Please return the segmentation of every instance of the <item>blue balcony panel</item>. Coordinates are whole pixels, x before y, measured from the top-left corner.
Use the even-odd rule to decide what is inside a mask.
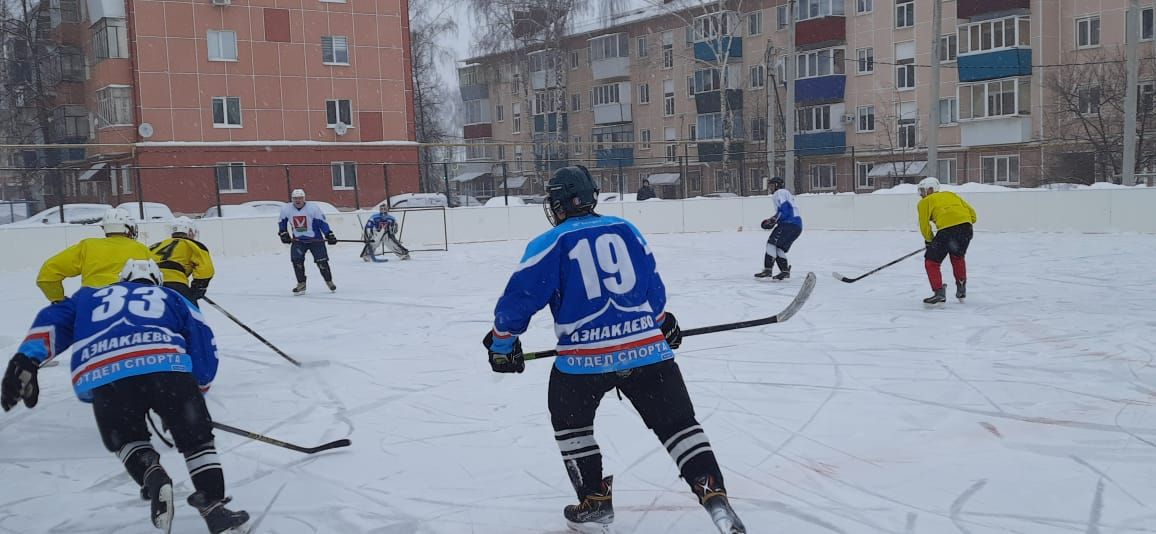
[[[694,43],[694,51],[696,60],[711,62],[715,62],[720,60],[716,51],[729,50],[727,55],[731,58],[742,58],[743,54],[743,41],[742,37],[734,36],[728,36]]]
[[[795,148],[800,157],[843,154],[847,151],[846,142],[846,132],[840,131],[834,132],[825,132],[802,134],[795,135]]]
[[[832,75],[826,76],[796,80],[796,104],[802,106],[824,104],[843,101],[845,99],[846,75]]]
[[[599,168],[607,168],[628,167],[634,165],[634,148],[620,148],[602,149],[596,150],[596,166]]]
[[[978,54],[962,55],[957,58],[957,62],[960,82],[972,82],[1019,76],[1030,76],[1032,72],[1032,51],[1029,47],[1020,49],[1010,49]]]

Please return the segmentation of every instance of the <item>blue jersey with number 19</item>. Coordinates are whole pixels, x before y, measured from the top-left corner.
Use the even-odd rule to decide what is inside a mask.
[[[516,272],[512,276],[495,308],[495,332],[497,336],[519,335],[525,332],[532,316],[548,303],[553,314],[559,355],[554,364],[560,371],[573,374],[593,374],[620,371],[660,362],[675,357],[660,329],[666,302],[665,288],[657,271],[655,261],[647,242],[633,225],[622,219],[608,216],[586,215],[567,219],[554,228],[531,241]]]
[[[172,289],[144,284],[122,282],[100,288],[82,287],[68,299],[41,309],[19,351],[40,364],[73,347],[71,366],[74,391],[82,401],[91,401],[93,389],[127,377],[160,372],[185,372],[194,374],[203,391],[207,389],[215,376],[218,364],[214,337],[197,308]]]

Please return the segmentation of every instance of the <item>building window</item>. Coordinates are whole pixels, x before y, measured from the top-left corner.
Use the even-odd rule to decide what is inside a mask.
[[[127,29],[125,19],[117,18],[102,18],[93,25],[92,45],[95,62],[105,59],[117,58],[122,59],[129,57],[129,50],[127,40]]]
[[[639,104],[646,104],[650,103],[650,98],[649,83],[644,83],[639,86]]]
[[[322,36],[321,40],[323,59],[323,64],[338,65],[349,65],[349,53],[347,37],[343,36]]]
[[[480,85],[482,82],[482,78],[481,67],[476,65],[466,67],[458,70],[459,76],[460,84],[464,86],[469,86]]]
[[[211,61],[236,61],[238,58],[236,32],[232,31],[216,30],[207,30],[208,59]]]
[[[1141,40],[1152,40],[1154,35],[1154,10],[1151,6],[1147,8],[1142,8],[1141,13]]]
[[[832,164],[823,164],[821,165],[812,165],[810,169],[811,187],[812,190],[831,190],[836,188],[836,165]]]
[[[958,122],[958,99],[953,97],[939,99],[939,125],[951,125]]]
[[[845,74],[845,48],[831,48],[798,54],[797,59],[797,78],[800,79],[824,76]]]
[[[81,21],[81,17],[80,4],[79,0],[60,0],[60,11],[61,21],[65,23],[77,23]]]
[[[500,122],[504,121],[504,109],[503,105],[498,104],[495,109],[496,121]]]
[[[558,90],[549,90],[545,91],[535,91],[532,111],[534,115],[539,115],[558,112],[560,107],[565,107],[564,95]]]
[[[228,162],[226,163],[218,163],[215,167],[215,173],[217,184],[217,188],[220,193],[247,193],[246,168],[244,162]]]
[[[898,144],[899,148],[912,149],[917,147],[917,136],[916,119],[912,118],[901,118],[897,120],[897,130]]]
[[[590,61],[598,61],[608,59],[629,57],[629,39],[626,33],[618,33],[594,38],[589,40]]]
[[[953,62],[957,60],[958,52],[958,40],[956,34],[951,34],[949,35],[941,36],[940,43],[939,57],[941,63]]]
[[[874,188],[874,177],[870,176],[870,172],[873,170],[874,164],[865,162],[856,162],[856,189],[870,189]]]
[[[583,143],[582,136],[573,136],[572,141],[573,147],[574,145],[573,152],[576,155],[583,155]]]
[[[470,100],[463,103],[465,115],[464,120],[464,124],[477,124],[490,122],[488,111],[488,100]],[[329,122],[331,126],[337,121],[331,119]],[[349,126],[349,121],[344,123]]]
[[[571,70],[578,70],[580,63],[580,58],[578,50],[571,50],[569,56],[569,64]]]
[[[805,133],[831,131],[831,105],[820,105],[800,108],[797,112],[797,119],[796,128],[799,133]]]
[[[639,134],[640,150],[651,150],[651,129],[640,129]]]
[[[1081,49],[1098,47],[1100,44],[1100,19],[1099,15],[1095,15],[1076,19],[1076,35],[1077,47]]]
[[[857,106],[857,132],[873,132],[875,129],[875,105]]]
[[[732,11],[720,11],[696,17],[693,21],[693,41],[705,41],[724,36],[728,36],[739,35],[740,29],[738,29],[738,14]]]
[[[465,140],[467,155],[467,160],[477,160],[490,159],[492,155],[491,147],[493,146],[490,138],[473,139]]]
[[[698,139],[697,132],[697,124],[692,123],[687,125],[687,139],[690,141],[694,141]]]
[[[212,97],[213,124],[215,128],[240,128],[242,124],[240,101],[239,97]]]
[[[749,178],[749,191],[760,191],[765,189],[765,180],[767,175],[768,169],[764,167],[759,167],[750,169]]]
[[[761,64],[759,65],[750,66],[750,73],[749,77],[751,89],[759,89],[766,86],[766,66]]]
[[[860,48],[856,50],[857,60],[857,74],[869,74],[874,72],[874,52],[873,47],[868,47],[864,48]]]
[[[517,134],[521,132],[522,117],[521,104],[516,102],[512,104],[512,133]]]
[[[753,141],[765,141],[767,138],[767,119],[764,117],[757,117],[752,120],[751,130]]]
[[[65,105],[56,108],[53,113],[53,132],[57,140],[66,140],[88,139],[90,135],[89,115],[87,109],[80,105]]]
[[[762,12],[760,11],[755,11],[747,14],[748,28],[748,35],[753,36],[761,34],[763,25]]]
[[[956,184],[956,173],[957,163],[954,158],[940,158],[937,163],[936,177],[944,184]]]
[[[914,60],[902,60],[896,65],[897,85],[897,89],[914,89],[916,84],[915,78],[916,68],[915,70]]]
[[[691,171],[687,173],[687,179],[688,189],[691,191],[701,191],[701,171]]]
[[[673,144],[669,144],[665,146],[665,158],[666,162],[671,163],[677,163],[677,145]]]
[[[777,19],[777,29],[782,30],[789,26],[789,6],[785,5],[778,6],[776,11]]]
[[[1094,85],[1089,86],[1081,86],[1077,88],[1078,105],[1078,109],[1081,114],[1094,114],[1099,112],[1101,101],[1101,87]]]
[[[675,106],[674,85],[673,80],[664,80],[664,116],[669,117],[675,115]]]
[[[693,96],[694,94],[717,91],[721,89],[721,74],[719,69],[713,68],[709,69],[704,69],[696,70],[693,77],[688,78],[688,95]]]
[[[856,14],[862,14],[871,13],[873,10],[873,0],[856,0]]]
[[[519,94],[522,90],[522,79],[519,73],[513,74],[510,86],[511,88],[511,94],[515,95]]]
[[[1030,114],[1031,100],[1031,78],[1012,78],[959,86],[958,96],[959,120],[963,121],[993,117],[1024,115]]]
[[[69,47],[62,47],[58,49],[55,58],[59,68],[59,75],[62,80],[75,81],[84,81],[86,76],[86,62],[82,51],[78,49]]]
[[[97,127],[133,125],[132,114],[133,109],[131,95],[131,88],[126,86],[111,86],[97,91],[98,109],[98,120]]]
[[[1149,81],[1139,83],[1138,113],[1151,112],[1156,106],[1156,82]]]
[[[662,45],[663,67],[665,69],[669,69],[673,67],[673,33],[669,31],[662,33]]]
[[[646,36],[639,36],[636,43],[638,57],[643,58],[648,57],[648,44]]]
[[[593,98],[592,105],[595,106],[612,104],[616,104],[620,103],[620,85],[616,83],[597,86],[593,87]]]
[[[1019,159],[1018,155],[1000,156],[982,157],[982,179],[983,183],[992,184],[1018,184],[1020,171],[1019,166]]]
[[[533,52],[528,55],[529,68],[530,72],[549,72],[554,70],[557,51],[552,50]]]
[[[697,118],[697,140],[711,140],[722,139],[728,136],[727,125],[724,121],[724,113],[708,113],[706,114],[699,114]],[[740,139],[744,137],[743,126],[744,124],[741,110],[732,110],[732,119],[729,125],[731,139]]]
[[[629,123],[620,125],[603,127],[596,127],[592,129],[591,140],[594,150],[603,150],[628,147],[632,148],[634,143],[634,131]]]
[[[582,109],[581,98],[581,93],[571,94],[570,102],[571,106],[571,111],[579,111]]]
[[[330,99],[326,101],[326,113],[327,127],[331,128],[335,128],[338,123],[348,126],[352,126],[352,122],[351,101],[347,99]]]
[[[347,190],[355,188],[357,176],[357,164],[354,162],[333,162],[331,165],[332,186],[334,190]]]
[[[915,18],[914,9],[915,5],[914,0],[896,0],[895,11],[895,28],[904,28],[913,27],[915,23]]]
[[[1025,16],[1012,16],[969,24],[960,25],[957,34],[958,54],[961,55],[1021,47],[1029,47],[1031,38],[1030,19]]]
[[[840,16],[844,15],[844,0],[800,0],[797,4],[797,20],[800,21],[830,16]]]

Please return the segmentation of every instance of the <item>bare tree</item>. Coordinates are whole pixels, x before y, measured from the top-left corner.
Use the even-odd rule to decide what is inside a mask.
[[[29,0],[0,0],[0,55],[3,59],[3,78],[0,82],[0,133],[0,140],[7,145],[33,145],[51,143],[54,139],[52,128],[52,115],[56,99],[50,90],[55,79],[57,44],[51,39],[52,13],[48,1],[36,3]],[[36,168],[49,164],[40,156],[48,152],[40,150],[35,152],[6,151],[5,156],[35,154],[38,161],[14,175],[18,194],[26,198],[33,198],[43,186],[44,172]],[[23,167],[25,163],[33,163],[30,158],[16,157]],[[6,167],[11,162],[6,160],[1,163]]]
[[[1046,129],[1052,136],[1048,140],[1055,157],[1049,157],[1044,182],[1070,182],[1090,184],[1100,179],[1117,179],[1123,172],[1124,117],[1126,113],[1137,113],[1137,171],[1152,168],[1156,163],[1156,87],[1151,81],[1141,83],[1139,104],[1137,110],[1126,110],[1127,76],[1123,50],[1118,48],[1103,51],[1086,61],[1053,69],[1045,79],[1045,85],[1053,96],[1054,107],[1045,115]],[[1141,80],[1152,80],[1156,70],[1156,62],[1149,58],[1141,60]]]
[[[443,148],[424,145],[444,143],[449,139],[456,114],[447,112],[456,101],[448,90],[438,70],[438,63],[452,60],[452,52],[442,44],[447,36],[457,33],[457,25],[450,13],[450,3],[443,0],[411,0],[411,49],[417,141],[423,145],[419,150],[421,185],[423,191],[435,191],[438,175],[432,163],[440,158],[438,153]]]

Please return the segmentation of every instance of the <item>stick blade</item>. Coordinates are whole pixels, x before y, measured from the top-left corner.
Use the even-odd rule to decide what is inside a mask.
[[[840,281],[847,283],[851,283],[856,281],[852,279],[844,276],[837,272],[833,272],[832,274],[834,278]]]
[[[817,283],[817,276],[812,272],[808,272],[800,291],[788,306],[776,316],[778,322],[783,322],[791,318],[806,302],[810,297]]]
[[[312,454],[329,450],[338,448],[349,447],[352,443],[350,439],[344,438],[309,449],[307,453]]]

